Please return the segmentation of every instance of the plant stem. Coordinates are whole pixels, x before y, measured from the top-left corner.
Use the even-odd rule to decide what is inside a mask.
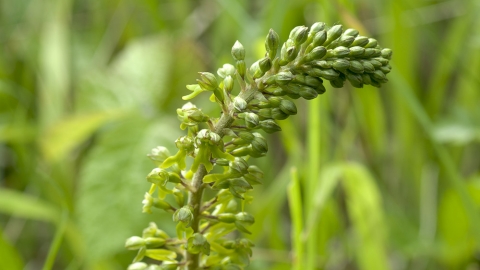
[[[203,187],[203,179],[208,173],[203,165],[200,165],[193,177],[191,185],[192,190],[189,190],[188,203],[193,209],[193,220],[191,226],[194,233],[198,233],[199,231],[202,197],[204,188]],[[214,127],[213,131],[222,137],[225,135],[225,129],[230,128],[235,119],[233,117],[234,108],[232,103],[228,107],[228,113],[224,113]],[[186,251],[186,262],[187,270],[197,270],[200,266],[200,254],[192,254]],[[255,94],[258,89],[251,85],[248,85],[238,96],[244,99],[247,103],[252,100]]]

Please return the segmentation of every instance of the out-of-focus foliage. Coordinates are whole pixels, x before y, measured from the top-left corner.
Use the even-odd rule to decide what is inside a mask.
[[[265,171],[265,183],[253,192],[254,202],[246,207],[257,217],[250,238],[256,244],[251,269],[479,269],[480,233],[479,143],[480,139],[480,82],[477,74],[480,69],[480,4],[475,0],[419,1],[408,0],[318,1],[242,1],[238,0],[178,1],[127,0],[121,1],[17,0],[0,2],[0,214],[0,269],[125,269],[135,255],[123,249],[125,239],[143,228],[153,219],[170,233],[174,233],[174,222],[157,212],[153,215],[141,214],[143,194],[148,187],[145,177],[153,165],[145,156],[152,147],[164,145],[174,150],[173,140],[179,135],[175,109],[184,104],[180,97],[189,93],[184,86],[194,82],[198,71],[214,71],[225,62],[233,63],[229,50],[237,38],[246,47],[248,64],[262,56],[264,38],[270,27],[274,28],[284,42],[293,26],[322,21],[330,25],[340,22],[378,40],[382,45],[394,50],[390,82],[377,89],[372,87],[331,89],[312,102],[299,104],[299,116],[281,122],[283,133],[270,137],[272,151],[257,165]],[[196,102],[209,114],[210,103],[207,97]],[[292,185],[291,167],[298,168]]]

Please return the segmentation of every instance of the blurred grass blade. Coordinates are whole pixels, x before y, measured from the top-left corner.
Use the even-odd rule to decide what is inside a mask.
[[[292,269],[299,270],[305,269],[303,264],[304,262],[304,249],[302,240],[301,235],[303,228],[303,213],[302,198],[301,189],[297,170],[295,167],[291,169],[291,181],[288,188],[288,197],[290,213],[292,220],[291,238],[292,244],[292,250],[293,256]]]
[[[321,214],[326,204],[332,193],[336,187],[340,179],[342,173],[341,166],[337,164],[337,165],[324,166],[321,174],[319,178],[319,184],[314,192],[315,196],[313,207],[310,207],[308,211],[308,215],[306,231],[304,233],[303,238],[309,238],[312,231],[318,228],[316,225],[318,224]]]
[[[424,130],[432,144],[434,150],[437,155],[440,162],[444,167],[447,175],[446,176],[450,184],[460,196],[462,203],[468,214],[471,221],[476,228],[480,228],[480,217],[475,209],[473,201],[468,194],[466,186],[458,172],[452,159],[446,150],[439,144],[435,140],[434,133],[434,129],[430,120],[427,114],[414,94],[412,89],[400,74],[395,72],[391,73],[392,83],[400,90],[395,92],[400,94],[400,96],[410,107],[410,109]],[[477,246],[480,246],[480,230],[474,230],[474,237],[476,238]]]
[[[1,213],[23,218],[42,221],[51,222],[55,222],[58,220],[59,214],[58,210],[52,205],[46,202],[32,196],[15,191],[4,189],[0,189],[0,211]]]
[[[24,263],[20,255],[17,251],[3,236],[2,230],[0,228],[0,252],[1,256],[0,263],[0,269],[19,270],[24,269]]]
[[[82,143],[87,139],[100,127],[107,122],[119,116],[119,112],[97,112],[93,113],[73,116],[65,118],[51,126],[40,138],[40,147],[45,158],[50,162],[55,162],[64,158],[76,147]]]
[[[68,216],[66,212],[65,211],[62,215],[61,220],[58,225],[56,231],[54,238],[51,245],[48,253],[47,258],[43,267],[43,270],[52,270],[55,262],[55,259],[60,248],[68,222]]]
[[[389,269],[385,246],[385,226],[381,198],[380,194],[372,177],[364,167],[360,165],[352,163],[348,163],[342,166],[342,171],[344,172],[342,184],[346,194],[347,207],[349,216],[355,231],[355,238],[353,242],[355,246],[355,251],[359,269],[367,270],[376,269]]]

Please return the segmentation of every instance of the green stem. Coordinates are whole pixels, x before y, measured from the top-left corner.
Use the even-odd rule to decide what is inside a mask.
[[[203,183],[203,179],[208,173],[203,165],[200,165],[193,177],[191,185],[192,190],[189,190],[188,203],[193,209],[193,220],[191,226],[194,233],[201,232],[199,231],[202,197],[204,188]],[[225,129],[230,128],[234,120],[233,115],[234,109],[232,103],[228,108],[228,113],[224,113],[214,127],[213,131],[222,137],[225,135]],[[186,251],[186,262],[187,270],[197,270],[200,266],[200,254],[192,254]],[[252,87],[252,85],[248,85],[238,96],[244,99],[247,103],[253,99],[257,89],[256,87]]]

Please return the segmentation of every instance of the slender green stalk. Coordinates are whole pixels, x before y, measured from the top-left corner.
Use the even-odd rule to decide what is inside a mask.
[[[49,250],[47,257],[42,269],[44,270],[48,270],[53,269],[53,264],[54,266],[56,256],[60,248],[68,222],[68,216],[66,212],[66,210],[62,215],[60,220],[57,226],[57,229],[54,238],[50,247]]]
[[[292,269],[297,270],[307,269],[304,264],[305,262],[304,244],[301,237],[304,224],[302,198],[300,181],[299,181],[297,169],[294,166],[291,170],[291,180],[290,184],[288,188],[288,196],[290,212],[292,217],[292,222],[291,239],[292,243],[293,255]]]

